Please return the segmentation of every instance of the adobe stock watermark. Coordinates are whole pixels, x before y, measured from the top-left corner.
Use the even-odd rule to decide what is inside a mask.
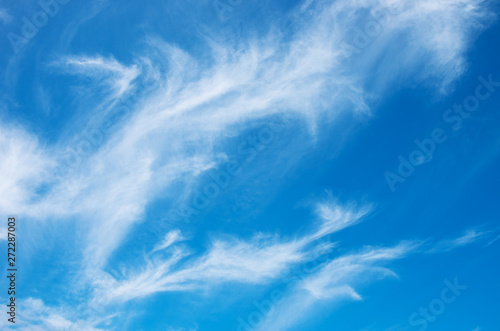
[[[387,6],[370,13],[370,18],[364,21],[362,28],[357,27],[353,29],[349,39],[347,36],[340,45],[341,49],[343,49],[345,57],[349,57],[355,54],[359,54],[369,47],[376,38],[381,35],[383,31],[398,15],[415,7],[415,0],[411,0],[407,1],[402,1],[392,6]],[[351,41],[347,43],[346,38]]]
[[[72,0],[41,0],[37,2],[40,8],[31,18],[31,20],[24,16],[23,16],[21,20],[23,24],[19,35],[13,32],[9,32],[7,35],[15,54],[16,54],[25,46],[29,43],[29,41],[37,35],[40,29],[44,27],[49,22],[49,18],[56,16],[59,12],[61,6],[70,2]]]
[[[430,301],[427,307],[421,307],[409,316],[409,324],[412,326],[421,326],[417,331],[422,331],[427,329],[430,323],[435,321],[439,315],[444,313],[447,305],[453,303],[467,287],[458,283],[458,278],[455,278],[452,284],[448,279],[443,280],[445,285],[440,294],[440,297]]]
[[[422,140],[415,139],[416,148],[409,153],[407,159],[401,155],[398,156],[399,164],[396,172],[386,171],[384,174],[384,178],[391,192],[395,192],[396,188],[396,184],[405,182],[415,171],[417,167],[432,160],[433,155],[438,145],[447,141],[448,137],[444,129],[438,127],[432,130],[430,137]],[[473,93],[464,98],[461,103],[455,103],[452,108],[448,109],[444,112],[442,117],[444,122],[450,125],[449,129],[456,131],[460,130],[463,126],[463,121],[471,116],[471,114],[478,110],[481,102],[489,99],[496,89],[500,87],[500,81],[494,81],[492,75],[493,74],[489,74],[487,79],[482,76],[478,76],[479,83],[476,87]]]
[[[221,22],[226,22],[232,14],[236,8],[240,6],[243,1],[244,0],[224,0],[226,1],[218,0],[214,0],[214,7],[218,17]]]
[[[176,214],[182,218],[187,219],[194,215],[198,215],[203,210],[208,207],[211,201],[219,196],[222,190],[226,188],[234,177],[241,173],[243,166],[251,162],[275,140],[277,134],[285,130],[288,119],[283,117],[279,117],[275,115],[272,120],[263,127],[255,134],[250,135],[242,142],[238,146],[237,151],[240,156],[246,156],[242,161],[230,160],[226,162],[224,168],[216,172],[209,172],[211,180],[207,183],[199,190],[195,190],[190,202],[180,204],[176,209]]]
[[[251,313],[244,319],[240,317],[237,318],[238,324],[237,331],[250,331],[260,326],[265,319],[266,316],[273,311],[278,304],[283,300],[284,294],[282,290],[276,289],[270,293],[270,300],[254,301],[251,303],[255,306],[256,310]]]

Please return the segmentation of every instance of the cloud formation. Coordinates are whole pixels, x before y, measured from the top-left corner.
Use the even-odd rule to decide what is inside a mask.
[[[125,276],[114,277],[108,271],[113,254],[122,247],[135,225],[146,222],[146,209],[162,195],[169,198],[168,208],[191,199],[207,174],[224,164],[231,152],[227,148],[233,138],[257,127],[274,115],[286,115],[294,125],[308,132],[309,139],[300,146],[289,146],[280,153],[299,154],[315,143],[323,128],[345,114],[370,114],[372,101],[391,93],[402,81],[409,85],[433,78],[441,93],[447,93],[466,68],[465,54],[475,35],[485,27],[492,15],[482,0],[441,1],[339,0],[308,2],[288,18],[297,28],[288,34],[277,22],[262,39],[255,37],[236,43],[230,43],[214,33],[200,42],[204,48],[203,56],[197,56],[158,37],[148,35],[141,51],[128,63],[100,54],[61,54],[49,66],[77,78],[78,87],[95,92],[97,100],[76,94],[81,108],[67,133],[54,144],[44,143],[36,134],[21,126],[0,127],[0,194],[0,212],[26,215],[31,222],[52,218],[77,224],[84,247],[74,254],[83,257],[78,266],[84,283],[93,287],[91,301],[101,297],[104,303],[123,302],[160,292],[193,290],[223,283],[266,284],[276,280],[283,271],[310,258],[318,239],[356,224],[369,208],[352,208],[331,203],[318,204],[316,209],[319,225],[307,234],[293,238],[282,238],[276,235],[258,235],[246,240],[234,236],[230,239],[215,239],[207,249],[197,255],[179,243],[184,240],[181,232],[172,228],[153,248],[143,265],[133,265]],[[301,283],[276,317],[270,316],[265,325],[278,325],[291,315],[300,316],[296,300],[307,303],[338,298],[361,299],[354,286],[362,280],[395,275],[384,264],[403,257],[415,250],[416,242],[403,242],[393,247],[368,248],[330,261]],[[482,234],[472,231],[457,239],[440,242],[433,250],[446,251],[479,239]],[[51,313],[52,328],[73,326],[66,316]],[[78,164],[69,163],[69,145],[80,160]],[[112,117],[122,103],[127,110],[121,118]],[[270,177],[281,170],[256,169]],[[31,308],[45,311],[41,303],[33,299]],[[86,139],[98,142],[92,149]],[[5,13],[0,10],[0,19],[5,22]],[[110,117],[113,125],[103,125]],[[105,133],[94,131],[106,126]]]
[[[165,260],[147,261],[147,267],[131,277],[120,280],[114,279],[108,275],[102,278],[108,279],[103,286],[103,291],[97,291],[96,298],[104,298],[103,302],[109,303],[115,301],[121,302],[158,292],[175,291],[189,291],[201,288],[212,288],[218,284],[226,282],[232,282],[250,284],[264,284],[276,280],[292,266],[298,263],[311,260],[313,249],[317,247],[319,238],[339,231],[351,224],[355,224],[364,213],[343,208],[337,205],[329,205],[319,204],[317,209],[330,215],[335,212],[335,218],[327,217],[323,214],[318,215],[321,222],[319,229],[309,234],[293,239],[282,239],[276,236],[259,234],[247,241],[237,239],[225,240],[218,239],[213,242],[206,252],[183,263],[178,265],[181,260],[189,255],[188,250],[172,246],[170,257]],[[173,237],[169,232],[167,238]]]

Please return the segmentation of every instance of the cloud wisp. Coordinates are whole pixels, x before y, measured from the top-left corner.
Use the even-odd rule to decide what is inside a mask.
[[[97,292],[96,297],[107,303],[125,301],[159,292],[178,291],[190,291],[202,288],[212,288],[218,284],[226,283],[263,284],[278,280],[280,276],[292,266],[311,259],[312,253],[317,244],[317,240],[325,236],[339,231],[348,226],[356,223],[364,214],[335,205],[319,205],[318,208],[324,213],[336,213],[335,218],[327,217],[323,214],[317,216],[322,223],[317,230],[298,238],[292,239],[282,239],[276,236],[258,234],[246,241],[236,239],[226,240],[216,239],[210,246],[205,253],[198,257],[194,257],[180,263],[183,259],[190,255],[188,250],[173,246],[167,259],[148,260],[145,268],[131,277],[119,280],[114,279],[107,275],[103,277],[107,280],[102,291]],[[174,236],[179,236],[178,232],[169,232],[166,237],[171,243]],[[163,240],[160,247],[165,245]]]

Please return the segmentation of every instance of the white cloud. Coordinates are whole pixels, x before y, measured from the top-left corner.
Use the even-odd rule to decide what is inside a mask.
[[[395,273],[384,265],[389,262],[405,257],[420,245],[416,242],[402,242],[394,247],[366,248],[358,253],[353,253],[338,257],[327,263],[318,271],[305,278],[287,293],[279,305],[270,311],[257,330],[286,330],[302,322],[306,319],[318,313],[321,302],[338,303],[343,300],[361,300],[362,298],[355,288],[365,286],[379,279],[387,277],[396,277]]]
[[[492,244],[498,240],[499,238],[500,240],[500,236],[497,236],[497,237],[487,243],[485,246],[488,246]]]
[[[169,247],[176,242],[185,240],[184,239],[179,230],[172,230],[166,234],[164,239],[162,242],[155,246],[152,252],[154,252],[165,249]]]
[[[101,284],[104,291],[97,291],[96,298],[103,298],[105,303],[116,301],[122,302],[159,292],[172,291],[188,291],[201,288],[212,288],[216,285],[225,282],[237,282],[249,284],[262,284],[275,280],[292,265],[301,262],[311,259],[314,248],[325,249],[324,244],[314,245],[312,250],[308,248],[311,243],[324,236],[339,231],[346,226],[354,224],[364,214],[329,204],[336,212],[336,221],[346,224],[341,227],[331,227],[331,219],[325,219],[323,214],[319,215],[323,223],[319,225],[321,232],[317,231],[294,240],[284,240],[274,236],[257,235],[249,241],[244,241],[236,239],[228,240],[215,240],[207,251],[198,258],[193,258],[180,267],[176,265],[185,257],[189,255],[185,250],[175,249],[170,258],[166,260],[148,261],[146,269],[126,279],[119,281],[113,279],[108,275],[102,276],[108,280]]]
[[[352,287],[355,283],[366,281],[370,279],[374,276],[395,276],[395,274],[390,270],[380,265],[389,261],[402,258],[417,247],[419,243],[409,242],[404,242],[394,247],[386,248],[370,248],[363,252],[349,255],[337,258],[325,265],[320,272],[303,281],[302,287],[310,292],[316,299],[330,299],[345,295],[353,299],[361,299],[360,295],[356,293]]]
[[[140,72],[138,68],[134,65],[128,66],[123,65],[113,58],[105,58],[101,56],[92,57],[84,56],[77,57],[73,56],[63,58],[54,64],[54,65],[63,67],[68,72],[72,74],[78,74],[92,77],[101,82],[113,88],[114,92],[111,98],[118,99],[131,88],[131,82],[136,79]]]
[[[474,229],[467,229],[464,234],[456,238],[450,239],[445,239],[438,242],[427,252],[434,253],[445,252],[471,244],[479,241],[484,239],[492,231],[478,231]]]
[[[100,328],[96,326],[114,316],[104,314],[99,317],[93,317],[92,320],[85,320],[79,319],[75,312],[59,308],[47,306],[42,300],[29,297],[26,299],[16,300],[18,306],[18,310],[16,318],[16,329],[24,331],[60,331],[71,330],[94,331],[104,330]],[[0,327],[8,327],[12,325],[6,318],[0,319]]]
[[[32,203],[32,199],[37,198],[37,189],[43,184],[49,182],[52,178],[52,172],[54,164],[49,155],[39,143],[36,137],[32,135],[20,128],[14,128],[11,124],[9,128],[2,125],[0,131],[0,213],[7,215],[26,213],[26,207]]]
[[[393,247],[367,247],[358,252],[351,253],[338,257],[323,265],[319,270],[312,273],[301,281],[286,294],[284,300],[268,314],[257,330],[267,330],[274,329],[285,330],[303,322],[316,314],[321,303],[329,302],[329,308],[333,304],[345,300],[362,300],[362,296],[358,292],[356,288],[361,288],[377,280],[388,277],[398,277],[386,264],[397,259],[401,259],[412,253],[442,253],[477,242],[485,240],[492,231],[480,231],[469,229],[462,235],[453,239],[445,239],[433,244],[431,249],[422,250],[428,246],[428,241],[404,241]]]
[[[313,237],[314,238],[321,237],[328,233],[333,233],[353,225],[360,220],[360,218],[369,212],[370,207],[367,206],[360,210],[353,208],[349,209],[333,203],[318,203],[316,207],[316,212],[322,221],[322,225],[318,231]]]

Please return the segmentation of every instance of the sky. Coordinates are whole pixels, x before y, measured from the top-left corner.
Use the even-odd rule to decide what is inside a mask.
[[[500,91],[499,2],[495,0],[278,0],[274,1],[226,0],[113,1],[109,0],[1,0],[0,9],[0,250],[5,253],[0,284],[0,330],[145,330],[180,331],[227,330],[320,330],[353,331],[439,330],[478,331],[499,330],[500,176]],[[16,218],[16,323],[8,321],[9,284],[7,260],[9,216]]]

